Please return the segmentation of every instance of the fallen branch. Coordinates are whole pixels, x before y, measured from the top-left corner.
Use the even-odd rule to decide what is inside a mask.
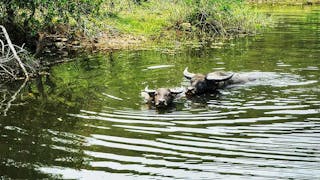
[[[4,26],[0,25],[0,80],[1,82],[9,80],[10,81],[14,80],[23,79],[30,80],[28,79],[36,75],[40,69],[39,65],[39,61],[34,58],[25,48],[24,50],[24,43],[22,46],[18,46],[12,43],[8,34]]]
[[[5,37],[9,47],[11,51],[12,52],[14,57],[20,66],[22,70],[25,75],[27,81],[29,79],[29,75],[25,67],[17,53],[15,49],[13,44],[12,43],[10,38],[4,26],[0,25],[1,30],[2,28],[2,33],[3,33]]]

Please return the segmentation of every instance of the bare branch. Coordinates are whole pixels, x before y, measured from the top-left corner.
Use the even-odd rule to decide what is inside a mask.
[[[35,59],[33,57],[24,47],[24,43],[21,47],[12,43],[7,32],[4,27],[0,25],[0,81],[9,80],[28,79],[36,74],[40,67],[39,62]]]
[[[15,75],[7,70],[4,66],[0,64],[0,66],[6,73],[10,75],[14,78],[15,78]]]
[[[22,70],[25,75],[26,79],[29,79],[29,75],[26,69],[17,53],[15,49],[7,32],[4,26],[0,25],[0,29],[1,28],[4,35],[11,50],[15,58],[19,64]]]
[[[4,54],[4,50],[5,46],[3,41],[0,39],[1,47],[1,51],[3,56]]]

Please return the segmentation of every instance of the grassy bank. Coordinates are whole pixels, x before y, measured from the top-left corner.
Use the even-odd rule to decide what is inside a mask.
[[[307,5],[316,4],[320,2],[319,0],[228,0],[109,0],[94,0],[90,1],[84,0],[71,1],[59,0],[48,4],[46,0],[31,1],[27,0],[8,0],[9,3],[0,2],[0,24],[5,25],[18,44],[27,43],[37,54],[40,50],[46,54],[57,51],[64,51],[61,55],[68,55],[66,51],[71,52],[76,52],[80,49],[86,48],[93,51],[102,50],[132,48],[138,46],[156,46],[162,43],[171,43],[191,41],[196,42],[211,41],[220,38],[227,38],[244,35],[254,34],[270,24],[270,18],[261,12],[259,5]]]
[[[234,0],[227,1],[217,0],[205,1],[207,0],[191,1],[152,0],[137,6],[130,4],[130,2],[114,3],[114,12],[109,17],[104,19],[101,23],[105,24],[122,32],[140,36],[144,36],[148,39],[155,40],[172,39],[176,40],[187,39],[195,39],[199,40],[204,38],[209,39],[216,37],[228,37],[237,35],[254,33],[263,27],[269,22],[267,18],[261,14],[258,13],[256,9],[242,2]]]
[[[34,41],[32,48],[39,48],[35,51],[49,52],[59,50],[75,51],[82,47],[90,47],[91,50],[104,50],[130,48],[140,44],[142,42],[154,45],[164,41],[168,42],[183,41],[187,40],[198,41],[211,40],[219,37],[226,38],[241,35],[245,35],[254,33],[266,25],[268,21],[266,17],[258,13],[255,8],[240,0],[156,0],[94,0],[89,3],[85,0],[75,1],[69,1],[59,0],[55,3],[45,4],[46,0],[36,1],[20,1],[10,0],[11,4],[1,4],[1,22],[5,22],[5,25],[18,27],[17,30],[9,31],[13,33],[24,33],[19,39],[30,40]],[[14,19],[9,16],[14,12],[16,15]],[[15,34],[11,34],[12,37],[20,37]],[[69,53],[61,53],[65,55]]]
[[[270,24],[270,17],[261,11],[260,6],[256,6],[260,1],[256,2],[240,0],[123,0],[74,0],[70,1],[60,0],[53,1],[41,0],[34,1],[26,0],[7,0],[8,3],[0,2],[0,24],[5,25],[14,44],[21,46],[24,43],[39,56],[53,56],[52,63],[41,62],[42,65],[56,63],[56,59],[60,59],[71,54],[77,54],[81,51],[85,50],[89,50],[93,52],[100,51],[108,51],[118,49],[126,49],[160,47],[168,47],[170,53],[172,48],[179,49],[185,45],[189,45],[199,47],[209,45],[207,42],[215,42],[211,44],[222,44],[220,41],[238,36],[244,36],[254,34]],[[50,61],[48,57],[46,61]]]
[[[247,0],[248,3],[255,4],[259,4],[280,5],[288,5],[292,6],[301,5],[315,5],[320,4],[320,0]]]

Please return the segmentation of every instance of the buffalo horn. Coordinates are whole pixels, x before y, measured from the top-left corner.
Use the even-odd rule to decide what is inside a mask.
[[[220,72],[215,72],[207,74],[206,79],[209,80],[220,82],[221,81],[226,81],[232,78],[234,74],[234,73],[227,74]]]
[[[170,92],[173,94],[179,94],[183,92],[183,89],[182,88],[178,89],[174,88],[176,89],[170,89]]]
[[[150,94],[151,93],[155,93],[156,91],[157,90],[152,90],[148,89],[148,86],[146,86],[144,91]]]
[[[183,72],[184,76],[188,79],[192,79],[195,75],[196,74],[188,72],[188,68],[187,66]]]

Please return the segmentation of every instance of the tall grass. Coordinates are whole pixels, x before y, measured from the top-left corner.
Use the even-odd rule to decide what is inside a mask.
[[[263,4],[280,5],[307,5],[320,4],[320,0],[245,0],[249,3],[256,4]]]
[[[171,32],[177,32],[186,36],[194,37],[205,36],[227,36],[232,35],[254,33],[268,22],[266,17],[260,14],[252,7],[239,0],[154,0],[150,0],[139,5],[134,4],[132,0],[113,0],[112,9],[108,9],[108,13],[113,12],[103,22],[124,32],[153,37],[166,35],[169,36],[176,36]],[[106,7],[110,6],[111,0],[105,4]]]
[[[114,9],[112,10],[113,14],[104,20],[104,23],[115,27],[120,30],[128,33],[132,33],[146,36],[158,34],[162,32],[165,28],[171,26],[172,22],[172,18],[181,7],[180,3],[176,3],[171,0],[151,0],[147,2],[140,5],[135,5],[137,4],[132,3],[132,0],[115,0],[114,3]]]
[[[243,2],[238,0],[231,0],[227,1],[221,0],[198,0],[197,3],[191,3],[193,6],[190,13],[186,17],[185,21],[189,22],[194,29],[195,29],[196,33],[201,33],[207,35],[214,35],[227,36],[232,35],[254,33],[256,30],[265,25],[266,21],[266,17],[260,14],[254,9]]]

